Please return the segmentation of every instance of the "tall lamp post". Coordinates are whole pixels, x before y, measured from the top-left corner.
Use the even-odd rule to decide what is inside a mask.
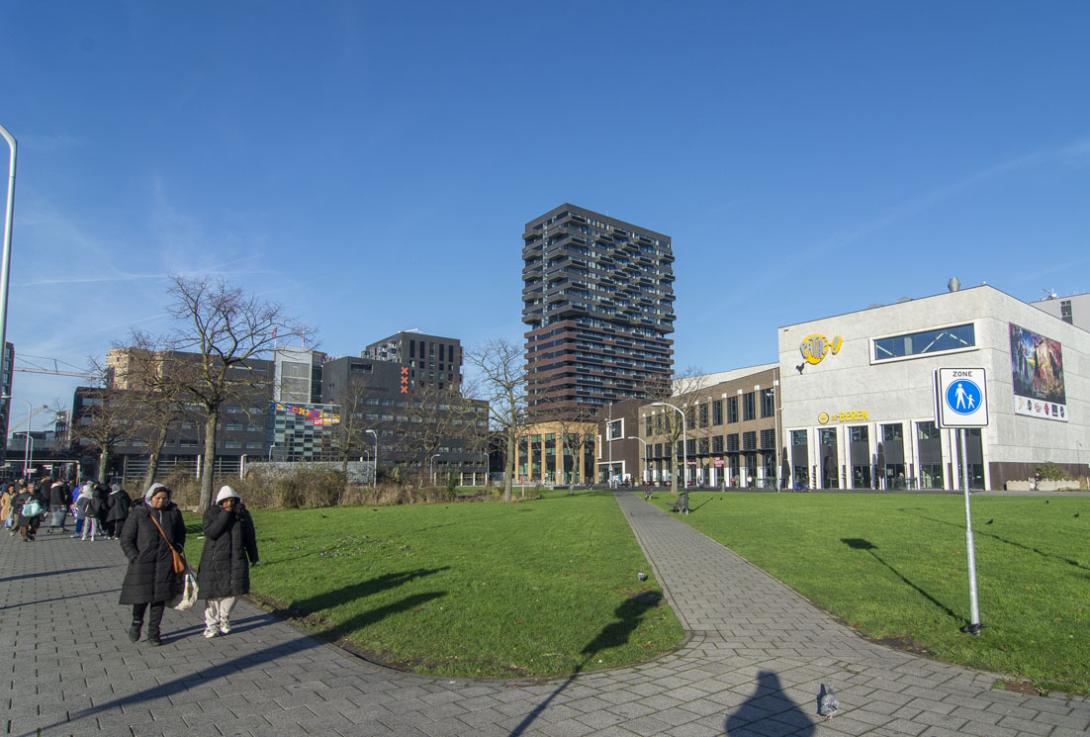
[[[434,464],[434,460],[441,455],[437,453],[431,456],[429,460],[429,473],[432,485],[435,486]]]
[[[646,484],[647,480],[647,441],[637,436],[627,436],[626,440],[637,440],[642,444],[644,463],[644,471],[641,477],[642,481]]]
[[[371,434],[374,439],[374,458],[373,481],[373,488],[377,487],[378,457],[378,439],[377,432],[372,429],[366,429],[364,434]]]
[[[6,141],[10,149],[9,170],[3,238],[2,262],[0,262],[0,365],[6,356],[6,331],[10,270],[11,243],[13,224],[17,147],[17,141],[4,126],[0,123],[0,134]]]
[[[683,468],[682,475],[684,488],[688,488],[687,467],[687,431],[685,413],[677,406],[664,401],[653,402],[651,406],[668,407],[677,412],[681,416],[682,430],[682,452]]]
[[[31,428],[33,416],[42,411],[50,409],[47,405],[42,405],[36,409],[30,400],[26,400],[28,407],[24,464],[24,469],[23,474],[24,478],[29,478],[29,474],[32,446]]]

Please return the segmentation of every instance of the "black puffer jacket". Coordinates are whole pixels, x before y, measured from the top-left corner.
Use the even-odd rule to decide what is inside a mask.
[[[246,595],[249,591],[249,564],[259,562],[254,526],[249,512],[242,506],[229,512],[219,505],[213,505],[204,513],[203,524],[205,539],[198,576],[199,596],[204,599],[216,599],[225,597]]]
[[[107,522],[122,522],[128,517],[131,506],[131,498],[122,490],[110,494],[107,499],[107,510],[106,518]]]
[[[119,604],[133,604],[169,601],[181,591],[182,578],[174,573],[171,551],[149,515],[155,515],[168,539],[180,553],[184,545],[186,533],[181,511],[171,502],[162,509],[156,511],[143,504],[134,506],[120,534],[120,547],[130,562],[122,586]]]

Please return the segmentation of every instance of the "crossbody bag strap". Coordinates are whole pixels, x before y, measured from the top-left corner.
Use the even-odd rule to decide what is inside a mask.
[[[178,554],[174,546],[166,536],[165,532],[159,522],[154,517],[150,511],[148,517],[156,527],[161,536],[173,553]]]

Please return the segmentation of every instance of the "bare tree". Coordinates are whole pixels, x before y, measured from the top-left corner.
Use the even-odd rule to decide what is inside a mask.
[[[661,413],[654,418],[656,434],[665,434],[670,449],[671,467],[671,494],[676,496],[678,492],[679,459],[678,444],[687,441],[685,430],[690,429],[695,425],[691,421],[693,414],[691,407],[687,406],[692,398],[690,395],[704,387],[705,379],[698,369],[690,367],[677,374],[669,384],[661,383],[652,388],[653,392],[648,395],[651,400],[662,402],[673,406],[660,406]],[[683,467],[685,455],[683,449],[681,474],[685,474],[688,470]],[[684,423],[678,411],[688,414]]]
[[[566,460],[570,454],[572,461],[572,474],[577,474],[577,470],[580,464],[582,453],[587,444],[585,428],[588,424],[596,422],[597,413],[590,408],[561,415],[556,421],[560,431],[561,443],[560,461],[561,477],[560,483],[572,485],[573,481],[569,480],[569,473],[566,466]]]
[[[527,379],[523,355],[520,347],[505,339],[492,339],[478,350],[468,353],[466,360],[480,372],[484,392],[489,402],[490,425],[504,434],[506,443],[504,490],[504,501],[511,502],[517,439],[526,421]]]
[[[415,451],[419,471],[418,485],[423,486],[425,468],[429,467],[432,458],[441,454],[444,448],[450,453],[465,448],[475,433],[476,406],[462,395],[456,386],[445,386],[441,388],[435,383],[420,383],[412,389],[409,401],[404,410],[408,422],[404,427],[402,439],[404,443]]]
[[[174,377],[189,400],[200,406],[204,421],[204,463],[202,468],[199,510],[207,509],[211,501],[218,421],[221,408],[229,398],[249,394],[272,383],[272,376],[255,371],[249,363],[270,353],[279,338],[306,338],[307,330],[285,316],[280,305],[261,300],[219,280],[174,276],[170,293],[175,300],[170,313],[180,321],[180,327],[163,342],[169,351],[196,354],[182,357],[171,367]]]
[[[342,472],[347,480],[347,470],[350,459],[361,456],[365,450],[370,453],[371,445],[366,436],[366,430],[370,428],[365,415],[366,401],[369,395],[370,383],[367,377],[358,375],[350,375],[340,406],[340,421],[335,427],[333,433],[333,446],[342,463]],[[375,469],[377,481],[377,463]]]
[[[139,403],[131,392],[115,388],[110,379],[110,374],[104,366],[92,361],[89,374],[95,377],[92,396],[84,404],[86,408],[80,418],[73,418],[74,428],[72,434],[73,445],[87,445],[96,449],[99,453],[97,479],[101,483],[106,483],[108,476],[108,467],[114,448],[132,439],[139,430],[137,419]]]

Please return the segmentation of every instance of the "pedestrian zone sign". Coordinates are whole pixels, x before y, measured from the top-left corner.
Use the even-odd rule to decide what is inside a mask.
[[[984,427],[988,425],[986,373],[984,368],[944,368],[936,370],[936,390],[937,420],[940,427],[949,428]]]

